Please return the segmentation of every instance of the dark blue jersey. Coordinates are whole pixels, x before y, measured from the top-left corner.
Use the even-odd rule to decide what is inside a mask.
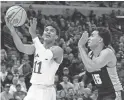
[[[87,84],[91,83],[97,87],[99,95],[100,94],[107,94],[117,91],[122,90],[122,86],[119,80],[116,68],[116,66],[114,67],[110,67],[106,65],[107,66],[105,66],[100,69],[93,72],[88,72],[87,70],[84,78],[84,83]],[[91,60],[93,56],[93,53],[91,53]]]

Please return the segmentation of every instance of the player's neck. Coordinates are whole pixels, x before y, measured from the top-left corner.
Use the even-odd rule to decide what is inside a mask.
[[[93,54],[95,57],[99,56],[100,53],[103,49],[104,45],[101,44],[99,45],[93,49],[92,47]]]
[[[49,43],[48,42],[44,42],[43,44],[46,49],[48,49],[54,45],[54,43],[53,42]]]

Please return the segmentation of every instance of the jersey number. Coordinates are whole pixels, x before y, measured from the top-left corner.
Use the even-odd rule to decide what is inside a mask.
[[[39,62],[35,61],[34,64],[34,73],[43,74],[39,71],[41,71],[41,68],[42,62]]]
[[[93,79],[96,85],[97,84],[102,84],[102,82],[99,74],[92,74]]]

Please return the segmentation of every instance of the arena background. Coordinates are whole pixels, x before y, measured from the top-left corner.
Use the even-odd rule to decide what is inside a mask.
[[[15,46],[9,31],[5,24],[4,18],[8,8],[14,5],[19,5],[23,7],[26,11],[28,16],[26,23],[22,26],[17,28],[18,34],[24,43],[31,44],[32,42],[30,34],[28,33],[28,29],[29,19],[32,17],[36,17],[38,20],[37,29],[37,33],[40,38],[42,38],[43,29],[45,24],[54,22],[59,25],[60,31],[60,39],[58,45],[62,47],[64,51],[64,59],[58,71],[56,76],[56,80],[55,84],[57,92],[57,100],[77,100],[85,97],[90,98],[86,100],[94,100],[97,96],[97,90],[90,84],[87,88],[83,87],[82,79],[85,72],[84,66],[82,62],[78,53],[77,43],[82,34],[86,29],[90,33],[97,27],[101,26],[110,29],[112,36],[113,42],[112,40],[112,45],[115,50],[116,56],[118,61],[117,64],[118,74],[123,86],[124,86],[124,2],[122,1],[77,1],[79,2],[73,1],[74,2],[68,1],[13,1],[1,1],[1,70],[0,75],[1,83],[1,87],[2,93],[4,90],[4,85],[9,84],[13,85],[13,77],[17,77],[18,79],[18,83],[20,82],[20,78],[18,76],[22,75],[22,81],[24,77],[24,82],[22,82],[21,87],[21,91],[27,92],[31,84],[29,82],[33,63],[33,55],[29,56],[18,51]],[[64,88],[60,85],[63,81],[62,79],[64,75],[68,76],[68,88]],[[20,95],[20,100],[24,99]],[[12,78],[9,79],[9,74]],[[10,88],[15,93],[14,89]]]

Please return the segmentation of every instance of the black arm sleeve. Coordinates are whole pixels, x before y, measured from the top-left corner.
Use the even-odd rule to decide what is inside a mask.
[[[88,84],[93,82],[92,76],[91,73],[90,73],[86,71],[86,72],[83,79],[84,83],[84,87],[87,87]]]

